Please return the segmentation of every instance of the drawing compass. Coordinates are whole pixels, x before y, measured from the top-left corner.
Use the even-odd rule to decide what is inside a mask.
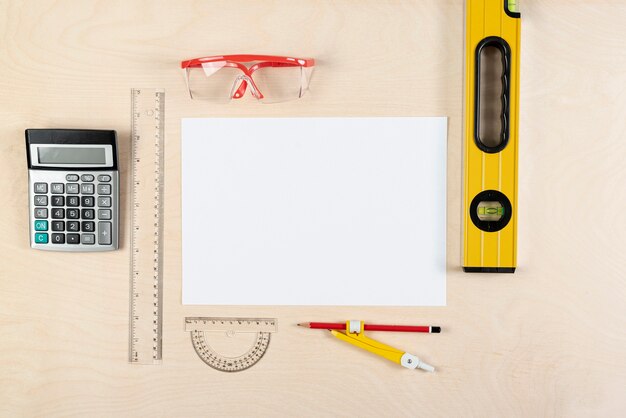
[[[424,362],[414,355],[404,351],[382,343],[365,336],[364,331],[364,323],[361,321],[347,321],[345,332],[338,331],[333,329],[329,330],[333,336],[343,341],[375,354],[400,365],[408,369],[419,369],[434,373],[435,368]]]

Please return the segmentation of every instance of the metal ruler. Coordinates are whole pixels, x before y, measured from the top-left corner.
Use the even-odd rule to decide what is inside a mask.
[[[199,357],[208,365],[217,370],[227,372],[234,372],[246,370],[255,364],[263,357],[269,346],[271,334],[277,331],[277,320],[267,318],[227,318],[205,317],[186,317],[185,322],[185,330],[191,333],[192,344]],[[255,333],[256,337],[251,347],[243,354],[229,357],[219,353],[211,346],[207,338],[209,333],[220,333],[228,338],[238,333]]]
[[[164,91],[153,89],[132,89],[131,94],[132,194],[130,286],[130,316],[129,361],[134,364],[159,364],[162,357],[162,268],[163,214],[163,180],[164,124]]]

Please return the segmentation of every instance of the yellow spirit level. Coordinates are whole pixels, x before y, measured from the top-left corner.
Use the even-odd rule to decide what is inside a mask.
[[[517,178],[519,106],[520,18],[516,0],[466,0],[466,13],[465,129],[464,180],[464,243],[463,268],[465,272],[491,272],[514,273],[516,264],[517,216]]]

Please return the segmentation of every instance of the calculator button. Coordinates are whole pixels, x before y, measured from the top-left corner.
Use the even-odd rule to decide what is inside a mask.
[[[51,242],[55,244],[61,244],[65,243],[65,235],[61,233],[53,233],[51,236]]]
[[[111,207],[111,197],[98,197],[98,206],[101,207]]]
[[[63,206],[65,205],[65,201],[64,196],[52,196],[51,200],[52,200],[51,206]]]
[[[100,175],[97,177],[98,181],[103,182],[107,182],[111,180],[111,177],[108,175]]]
[[[80,217],[80,211],[77,209],[67,209],[67,218],[70,219],[79,219]]]
[[[65,210],[61,208],[53,208],[52,211],[51,217],[54,219],[64,219],[65,217]]]
[[[47,206],[48,202],[48,196],[44,195],[35,195],[34,201],[35,206]]]
[[[61,232],[65,230],[65,222],[63,221],[52,221],[51,223],[51,227],[52,231],[61,231]]]
[[[90,174],[85,174],[81,176],[81,180],[85,182],[90,182],[94,180],[94,176]]]
[[[73,181],[78,181],[79,177],[77,174],[67,174],[66,177],[66,181],[75,182]]]
[[[85,207],[93,207],[94,205],[94,197],[88,196],[84,196],[81,198],[82,202],[82,206]]]
[[[111,185],[109,184],[100,184],[97,186],[97,190],[99,195],[110,195],[111,193]]]
[[[48,243],[48,234],[46,233],[36,233],[34,239],[35,243],[46,244]]]
[[[67,206],[70,207],[78,207],[80,204],[80,200],[78,196],[68,196],[67,199]]]
[[[79,184],[77,183],[70,183],[66,184],[66,189],[68,194],[78,194],[79,192]]]
[[[95,222],[91,221],[83,221],[82,224],[82,231],[85,232],[95,232]]]
[[[34,227],[35,231],[47,231],[48,229],[48,221],[46,220],[38,220],[34,222]]]
[[[47,193],[47,183],[35,183],[34,185],[35,193]]]
[[[95,211],[92,209],[82,209],[82,218],[85,219],[94,219],[95,215]]]
[[[80,231],[80,222],[76,221],[68,221],[67,224],[67,231],[72,232],[76,232]]]
[[[103,245],[110,245],[111,243],[111,226],[112,226],[111,222],[98,222],[98,244]]]
[[[51,186],[51,193],[54,194],[63,194],[64,192],[64,184],[62,183],[52,183]]]
[[[88,183],[83,183],[81,186],[81,193],[86,194],[94,194],[94,184]]]
[[[46,208],[36,208],[34,211],[34,217],[39,219],[44,218],[44,219],[48,217],[48,209]]]
[[[82,234],[82,244],[89,245],[93,245],[95,242],[95,235],[93,234]]]
[[[80,242],[80,235],[78,234],[67,234],[67,243],[70,244],[79,244]]]
[[[111,210],[107,209],[99,209],[98,212],[98,219],[103,220],[111,220]]]

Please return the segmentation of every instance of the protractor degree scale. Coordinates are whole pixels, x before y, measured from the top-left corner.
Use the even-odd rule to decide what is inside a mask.
[[[209,366],[217,370],[225,372],[234,372],[246,370],[261,360],[269,347],[272,333],[277,332],[276,320],[267,318],[220,318],[198,317],[187,317],[185,321],[185,331],[190,332],[192,345],[198,356]],[[229,356],[220,353],[211,345],[210,340],[217,338],[221,333],[222,337],[231,338],[240,333],[254,334],[254,341],[251,347],[242,354]]]

